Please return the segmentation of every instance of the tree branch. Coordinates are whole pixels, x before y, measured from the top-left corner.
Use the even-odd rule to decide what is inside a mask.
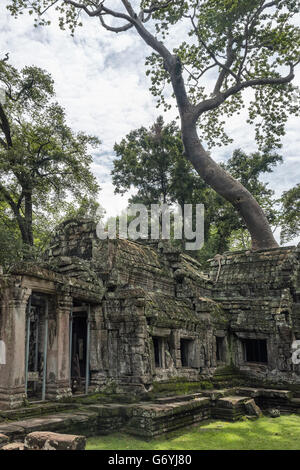
[[[5,141],[0,137],[0,143],[7,151],[8,147]]]
[[[12,147],[12,142],[10,128],[9,122],[7,118],[3,108],[1,104],[0,105],[0,119],[1,123],[0,126],[5,136],[7,144],[7,148]]]
[[[15,202],[9,193],[4,186],[0,183],[0,191],[4,197],[11,207],[15,215],[19,213],[17,204]]]
[[[234,42],[231,34],[229,31],[228,36],[227,52],[226,53],[227,59],[225,63],[222,67],[222,69],[217,80],[213,93],[214,94],[215,94],[219,93],[226,78],[229,74],[230,67],[231,67],[233,63],[236,56],[234,52],[232,47]]]
[[[18,199],[18,201],[16,206],[19,211],[24,195],[24,194],[23,190],[22,190],[20,195]]]
[[[159,6],[154,4],[156,3],[154,2],[152,2],[152,4],[149,9],[144,9],[143,11],[148,14],[152,14],[154,12],[168,7],[173,1],[174,0],[167,0],[165,4]]]
[[[226,63],[224,64],[218,60],[215,54],[214,54],[203,40],[199,33],[193,17],[189,16],[194,29],[199,41],[206,51],[214,61],[220,68],[224,69],[224,71],[231,75],[238,81],[238,76],[229,68],[231,67],[227,67]],[[228,60],[228,55],[227,57],[227,62]],[[232,49],[232,44],[231,47]]]
[[[260,78],[249,80],[245,82],[241,82],[234,85],[224,92],[219,94],[211,99],[205,100],[200,103],[195,107],[194,120],[196,121],[199,117],[203,113],[214,109],[223,103],[226,99],[244,89],[250,87],[268,85],[280,85],[290,83],[294,78],[294,66],[290,64],[290,73],[285,77],[277,77],[279,78],[272,77]]]
[[[130,22],[123,26],[119,27],[113,27],[106,24],[103,19],[103,15],[100,15],[99,18],[100,21],[102,26],[106,29],[113,32],[117,33],[126,31],[130,29],[134,26],[132,22],[131,24]]]
[[[128,22],[134,22],[132,17],[121,12],[117,12],[108,8],[104,6],[104,0],[100,3],[99,7],[94,10],[89,10],[85,4],[80,3],[73,0],[64,0],[65,3],[68,4],[85,11],[88,15],[88,16],[93,17],[99,16],[104,13],[110,15],[114,17],[123,19],[127,21]]]

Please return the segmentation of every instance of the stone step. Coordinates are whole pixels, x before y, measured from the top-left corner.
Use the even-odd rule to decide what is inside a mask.
[[[292,405],[295,405],[299,407],[300,409],[300,398],[292,398],[290,401]]]
[[[230,396],[233,394],[235,394],[235,388],[226,388],[224,389],[220,389],[206,390],[202,392],[202,396],[204,396],[208,397],[213,401],[217,400],[217,399],[225,397]]]
[[[251,397],[273,398],[289,401],[294,395],[295,398],[295,394],[291,391],[289,390],[267,389],[261,388],[255,387],[257,388],[247,387],[240,387],[236,388],[236,394],[239,395],[247,395]]]
[[[228,397],[223,397],[218,399],[216,405],[217,407],[224,408],[235,408],[244,404],[251,397],[247,396],[226,396]]]
[[[279,408],[282,412],[300,413],[300,398],[291,398],[291,392],[284,390],[276,390],[247,387],[237,387],[232,389],[205,390],[191,394],[157,398],[155,402],[123,403],[104,403],[84,405],[79,403],[75,404],[45,403],[38,405],[33,405],[19,410],[1,411],[0,415],[5,422],[0,423],[0,435],[9,436],[9,442],[22,441],[27,434],[37,431],[50,431],[71,434],[82,434],[86,436],[106,434],[120,430],[124,430],[131,434],[147,437],[152,437],[203,421],[212,418],[230,421],[236,421],[249,414],[260,416],[260,408],[265,409],[272,407]],[[27,413],[34,413],[30,418]]]
[[[212,407],[211,412],[212,417],[216,419],[223,419],[231,421],[235,421],[241,419],[246,413],[245,402],[249,401],[250,397],[248,396],[229,396],[220,398],[215,402],[215,406]]]
[[[154,401],[155,403],[164,404],[180,402],[184,401],[188,401],[192,400],[196,398],[202,397],[204,395],[200,392],[197,393],[182,395],[169,396],[157,398]]]
[[[154,402],[162,404],[173,403],[192,400],[203,397],[209,397],[212,401],[222,397],[228,396],[235,392],[235,389],[230,389],[220,389],[204,390],[200,392],[190,393],[192,394],[179,395],[160,397],[155,399]]]
[[[25,407],[16,409],[8,410],[0,410],[0,423],[7,420],[12,421],[28,418],[36,416],[41,416],[47,414],[54,413],[62,411],[66,411],[70,409],[74,409],[74,404],[70,403],[48,403],[42,402],[40,403],[35,403]]]
[[[66,412],[57,413],[50,415],[48,415],[10,422],[0,423],[0,433],[9,437],[10,442],[18,440],[24,440],[25,436],[30,433],[36,431],[56,431],[71,434],[81,433],[87,436],[96,434],[98,429],[98,414],[92,411],[87,410],[81,411],[77,410],[71,413]]]
[[[159,403],[136,405],[132,407],[132,414],[124,430],[131,434],[146,437],[153,437],[163,433],[170,432],[176,429],[191,425],[210,418],[210,399],[205,397],[201,397],[191,400],[187,400],[179,402]]]

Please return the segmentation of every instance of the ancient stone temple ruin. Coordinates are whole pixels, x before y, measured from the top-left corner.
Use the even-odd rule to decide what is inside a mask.
[[[111,390],[115,393],[137,395],[150,393],[156,383],[174,383],[178,380],[192,382],[213,380],[220,371],[230,367],[254,381],[286,388],[300,386],[300,365],[292,358],[296,341],[300,339],[300,248],[290,247],[258,252],[243,252],[227,253],[221,259],[211,262],[210,272],[204,272],[196,260],[161,242],[153,246],[122,239],[110,240],[98,240],[94,222],[82,220],[68,222],[60,226],[43,260],[37,265],[22,263],[14,267],[10,273],[0,276],[1,309],[0,314],[0,409],[20,407],[27,400],[58,400],[80,393],[84,394]]]

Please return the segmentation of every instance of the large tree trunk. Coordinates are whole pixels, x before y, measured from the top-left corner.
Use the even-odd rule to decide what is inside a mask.
[[[256,200],[246,188],[229,174],[212,159],[200,143],[197,133],[196,126],[187,119],[182,116],[182,136],[185,149],[186,155],[198,173],[209,186],[233,205],[242,217],[250,233],[252,241],[252,250],[259,250],[279,247],[274,237],[267,219],[262,209]]]
[[[33,240],[32,219],[32,192],[29,188],[29,190],[24,191],[25,195],[25,224],[26,236],[26,240],[22,240],[29,245],[33,246]]]
[[[21,234],[22,242],[26,245],[34,246],[33,245],[33,241],[32,226],[28,226],[26,222],[26,220],[18,211],[14,211],[14,212],[19,229]]]
[[[196,123],[201,114],[205,111],[204,107],[199,114],[199,112],[189,99],[185,86],[182,74],[182,65],[180,59],[177,55],[171,54],[164,44],[160,41],[145,28],[141,21],[137,21],[137,16],[133,10],[129,1],[121,0],[130,16],[134,19],[134,25],[138,33],[147,44],[161,56],[164,62],[164,68],[169,73],[181,118],[182,132],[182,136],[187,158],[188,158],[196,170],[206,183],[233,205],[242,217],[251,235],[253,250],[274,248],[278,246],[264,212],[255,199],[245,187],[230,175],[215,162],[211,158],[204,149],[199,140],[196,129]],[[293,70],[287,78],[289,81],[293,74]]]
[[[31,195],[27,198],[27,202],[25,205],[25,213],[27,213],[27,219],[21,214],[19,205],[17,205],[11,197],[8,192],[4,192],[4,196],[10,206],[12,210],[18,225],[23,243],[32,246],[33,244],[32,221],[32,206]]]

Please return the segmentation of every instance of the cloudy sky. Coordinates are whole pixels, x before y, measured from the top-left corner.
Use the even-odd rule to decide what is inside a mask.
[[[148,128],[162,111],[156,109],[156,103],[149,91],[150,80],[145,75],[145,58],[151,50],[131,31],[117,35],[101,29],[97,19],[86,19],[73,39],[67,32],[60,31],[55,23],[48,27],[34,29],[32,19],[26,15],[16,20],[11,17],[6,10],[7,0],[2,0],[0,7],[0,46],[1,55],[9,51],[11,63],[18,68],[28,65],[35,65],[46,69],[54,78],[58,102],[66,109],[68,122],[75,130],[81,130],[98,136],[103,143],[94,155],[93,170],[101,186],[100,201],[109,215],[115,215],[126,207],[128,196],[114,195],[110,174],[114,156],[113,145],[133,129],[143,126]],[[271,174],[264,177],[279,197],[280,193],[290,188],[300,181],[299,149],[300,145],[299,118],[290,117],[281,152],[285,161]],[[212,156],[218,161],[224,160],[230,156],[234,148],[241,147],[247,152],[256,150],[253,132],[240,116],[227,122],[227,129],[235,142],[224,149],[213,149]],[[168,120],[176,118],[176,109],[172,109],[164,119]],[[300,87],[300,66],[294,83]],[[175,40],[182,31],[178,30],[170,38]]]

